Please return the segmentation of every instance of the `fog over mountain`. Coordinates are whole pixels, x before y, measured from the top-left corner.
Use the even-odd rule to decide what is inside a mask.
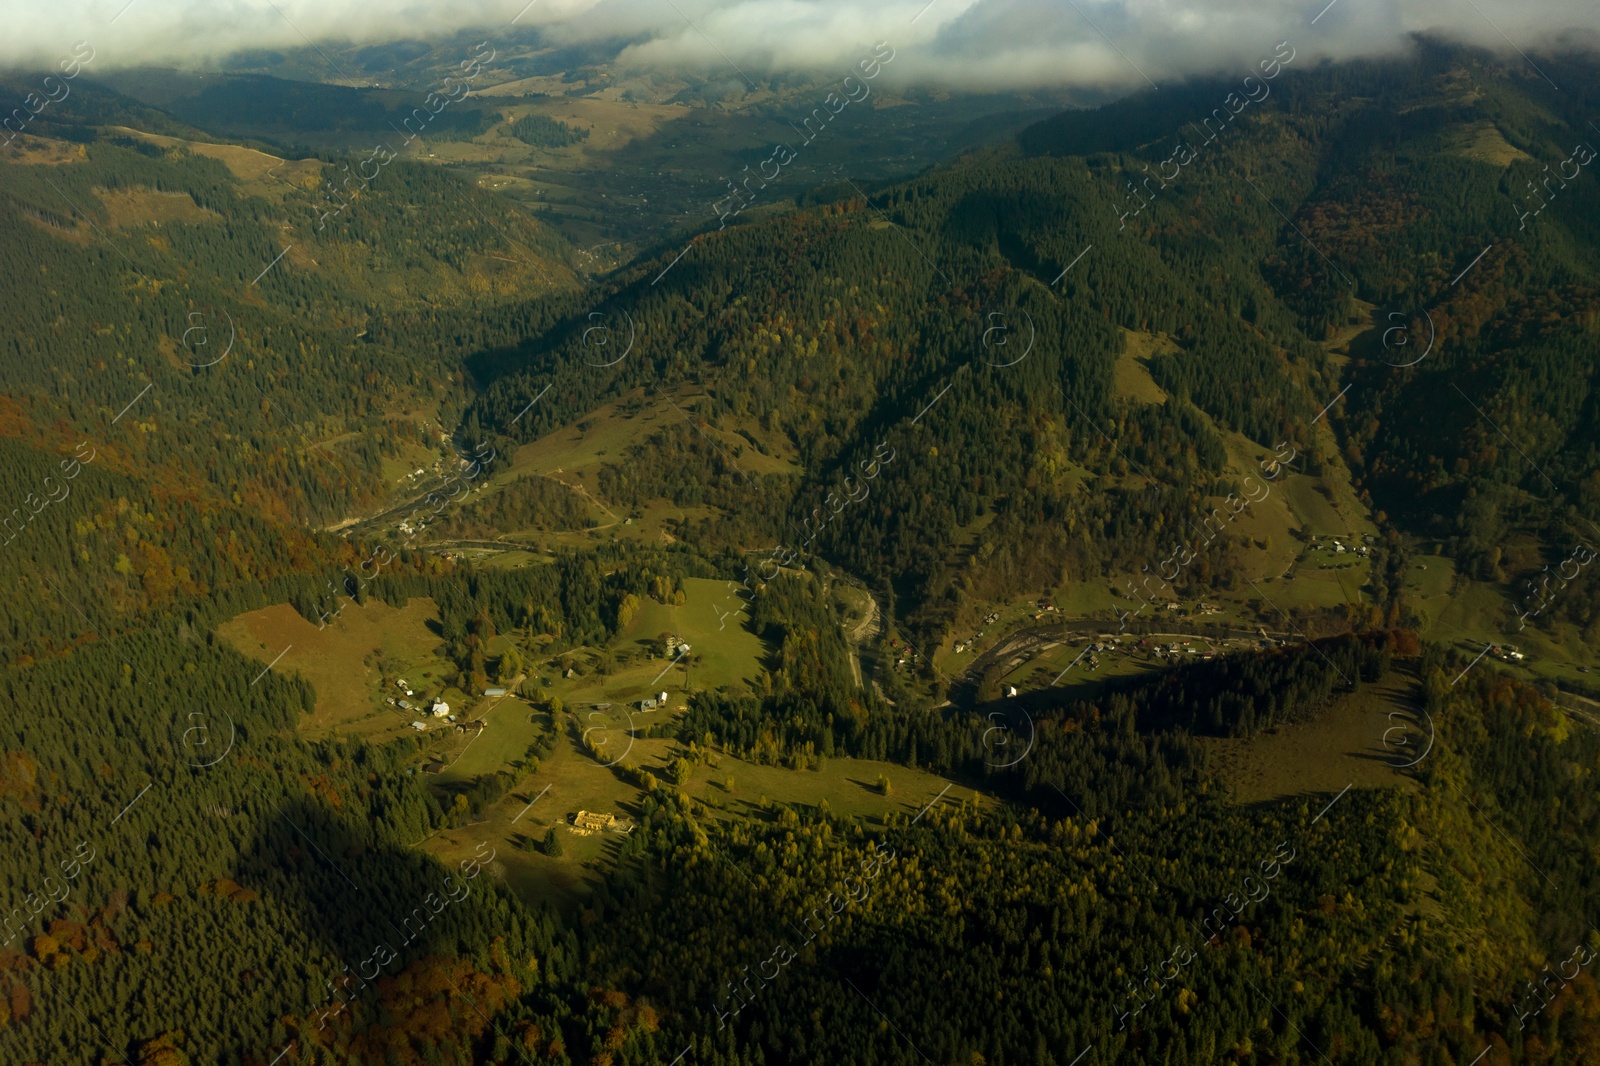
[[[1395,54],[1416,34],[1426,33],[1507,53],[1595,46],[1597,13],[1590,0],[1554,0],[1533,4],[1502,0],[1203,0],[1197,4],[1162,0],[548,0],[474,0],[446,5],[416,2],[367,3],[338,0],[76,0],[70,3],[22,5],[7,13],[8,32],[0,42],[0,64],[49,65],[80,39],[95,44],[99,69],[152,63],[209,66],[241,50],[428,40],[466,30],[506,43],[602,46],[626,69],[707,72],[723,69],[748,81],[770,75],[822,73],[851,66],[872,43],[888,40],[900,53],[891,77],[900,83],[973,89],[1014,89],[1038,87],[1129,88],[1250,66],[1279,40],[1290,40],[1301,57],[1338,59]]]

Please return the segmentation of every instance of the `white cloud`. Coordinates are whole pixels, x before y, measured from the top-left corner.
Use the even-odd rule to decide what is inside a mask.
[[[1511,43],[1526,53],[1560,43],[1600,40],[1600,6],[1593,0],[1422,0],[1338,0],[1319,17],[1326,0],[538,0],[426,0],[131,0],[68,0],[62,4],[24,0],[0,17],[0,64],[49,65],[83,38],[96,48],[95,70],[144,63],[207,64],[245,48],[301,48],[308,42],[373,44],[438,36],[476,28],[491,40],[508,39],[512,27],[538,27],[551,43],[614,45],[623,67],[716,73],[734,68],[755,79],[770,73],[842,73],[882,40],[898,52],[889,76],[897,82],[975,88],[1050,86],[1136,86],[1249,67],[1279,40],[1289,40],[1303,58],[1342,58],[1395,52],[1416,32],[1429,32],[1510,53]]]

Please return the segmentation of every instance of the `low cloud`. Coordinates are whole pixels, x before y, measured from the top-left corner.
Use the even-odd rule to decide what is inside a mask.
[[[1276,43],[1288,39],[1301,57],[1339,59],[1397,53],[1419,32],[1511,53],[1594,45],[1600,38],[1600,8],[1591,0],[1339,0],[1152,0],[647,0],[465,0],[449,4],[401,0],[76,0],[14,5],[0,20],[0,63],[12,66],[49,66],[83,39],[96,49],[95,69],[151,64],[210,66],[241,50],[369,45],[440,37],[466,30],[509,43],[531,28],[548,44],[599,46],[627,70],[728,74],[751,80],[773,75],[833,74],[845,70],[881,40],[898,53],[890,75],[895,83],[970,89],[1130,88],[1250,67]]]

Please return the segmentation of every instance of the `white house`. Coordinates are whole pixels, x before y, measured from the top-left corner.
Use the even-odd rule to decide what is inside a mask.
[[[1004,688],[1003,693],[1005,697],[1014,697],[1018,695],[1018,689],[1013,685],[1006,685]]]
[[[669,693],[665,690],[663,690],[657,694],[656,699],[659,704],[665,704],[669,698]]]
[[[431,708],[431,712],[434,717],[439,718],[448,716],[450,712],[450,708],[447,702],[440,699],[436,699]]]

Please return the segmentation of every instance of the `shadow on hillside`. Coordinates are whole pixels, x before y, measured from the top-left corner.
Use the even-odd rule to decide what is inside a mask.
[[[271,897],[295,919],[294,932],[309,943],[295,948],[313,962],[324,981],[340,977],[341,996],[327,983],[312,990],[312,1002],[304,1003],[286,988],[275,1006],[279,1012],[307,1017],[313,1030],[322,1011],[336,1009],[343,998],[354,1002],[332,1017],[348,1023],[354,1006],[362,1006],[365,1021],[373,1019],[380,978],[397,976],[410,964],[429,955],[454,956],[490,945],[496,937],[515,934],[503,921],[485,922],[486,915],[504,915],[507,893],[492,867],[493,849],[485,843],[477,860],[446,866],[421,851],[373,842],[369,832],[328,807],[307,797],[270,798],[263,829],[243,845],[234,877],[264,897]],[[544,943],[532,947],[542,956],[551,945]]]

